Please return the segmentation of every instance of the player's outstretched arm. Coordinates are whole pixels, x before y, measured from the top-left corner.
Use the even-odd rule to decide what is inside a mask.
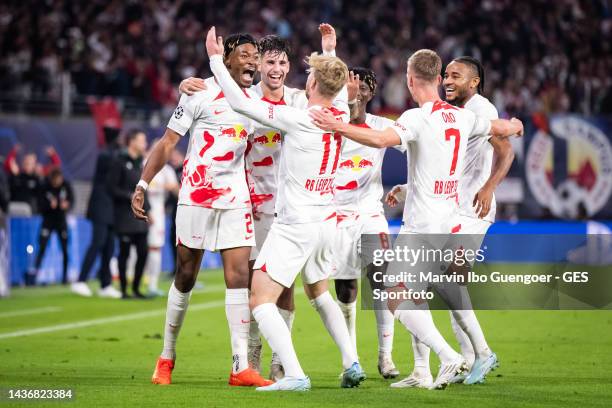
[[[388,128],[384,130],[377,130],[360,127],[337,121],[334,115],[327,109],[321,110],[311,110],[309,113],[314,124],[318,127],[324,130],[340,133],[344,136],[356,142],[367,146],[379,148],[401,145],[401,140],[398,134],[392,128]]]
[[[511,120],[499,119],[491,120],[491,127],[490,134],[493,136],[502,137],[509,137],[514,135],[523,136],[524,129],[523,124],[520,120],[516,118],[512,118]]]
[[[488,179],[480,190],[476,194],[473,201],[473,206],[476,206],[475,211],[478,215],[480,219],[487,216],[490,210],[494,192],[497,187],[506,176],[511,166],[514,159],[514,152],[510,143],[507,138],[492,137],[489,141],[493,147],[495,154],[495,158],[492,170]]]
[[[163,167],[168,162],[171,153],[180,139],[180,135],[171,129],[167,128],[162,138],[156,143],[151,152],[142,172],[141,179],[148,184]],[[144,207],[145,197],[145,190],[142,186],[138,185],[135,189],[131,199],[131,207],[135,217],[142,220],[149,221]]]
[[[197,77],[189,77],[182,80],[179,86],[179,92],[190,96],[197,92],[202,91],[207,89],[204,79]]]

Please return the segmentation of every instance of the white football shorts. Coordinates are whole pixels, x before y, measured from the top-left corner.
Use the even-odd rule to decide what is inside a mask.
[[[216,251],[224,249],[242,247],[253,247],[255,243],[255,238],[253,220],[251,208],[231,209],[213,209],[196,206],[179,205],[177,209],[176,222],[176,245],[180,244],[192,249],[203,249],[209,251]]]
[[[368,264],[374,249],[385,249],[389,248],[389,235],[388,223],[383,213],[363,215],[354,220],[347,223],[339,221],[337,227],[336,237],[334,245],[334,268],[331,278],[345,280],[358,279],[361,277],[362,263],[362,246],[361,244],[362,234],[370,235],[367,239],[369,245],[365,254],[365,263]],[[376,247],[371,247],[373,243]]]
[[[301,271],[303,280],[307,285],[329,278],[333,265],[333,252],[332,248],[336,232],[336,221],[335,217],[325,221],[290,225],[288,224],[273,223],[253,268],[260,269],[267,273],[272,279],[287,288],[291,287],[297,276]]]
[[[258,215],[259,219],[254,219],[255,237],[255,246],[252,247],[249,260],[252,261],[256,260],[259,254],[272,225],[274,221],[274,214],[265,214],[259,213]]]

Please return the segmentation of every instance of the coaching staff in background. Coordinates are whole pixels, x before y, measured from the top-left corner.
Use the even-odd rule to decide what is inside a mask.
[[[104,132],[106,148],[99,153],[92,182],[92,190],[89,201],[87,217],[92,222],[92,239],[83,261],[78,282],[72,283],[72,291],[83,296],[92,296],[92,292],[86,283],[91,269],[98,254],[101,254],[98,276],[100,281],[100,289],[98,293],[101,297],[120,298],[122,294],[111,285],[110,261],[114,253],[115,241],[113,199],[109,192],[107,180],[113,162],[120,150],[119,139],[119,129],[109,127],[105,127]]]
[[[127,291],[127,285],[126,266],[131,246],[135,246],[137,257],[134,273],[134,279],[132,285],[132,296],[138,298],[144,298],[139,289],[140,283],[144,269],[148,252],[147,236],[148,232],[148,224],[134,217],[131,207],[131,197],[138,183],[142,171],[144,155],[147,148],[147,141],[145,133],[140,130],[131,130],[126,134],[125,147],[119,154],[112,165],[108,180],[108,187],[114,201],[115,225],[120,247],[118,261],[118,266],[121,284],[122,298],[129,298]],[[145,211],[149,210],[148,203],[145,199]]]

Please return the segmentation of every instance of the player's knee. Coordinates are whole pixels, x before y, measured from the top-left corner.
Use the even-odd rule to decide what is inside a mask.
[[[357,296],[357,280],[335,280],[335,287],[336,295],[339,301],[343,303],[351,303],[355,301]]]
[[[249,283],[249,271],[248,262],[243,264],[238,264],[228,265],[225,269],[225,276],[226,284],[228,288],[244,288],[248,287]]]

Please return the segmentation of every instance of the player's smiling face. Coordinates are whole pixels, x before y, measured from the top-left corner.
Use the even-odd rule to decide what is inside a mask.
[[[359,89],[357,95],[357,101],[359,105],[359,109],[365,111],[366,106],[374,96],[371,89],[364,81],[360,81],[359,85]]]
[[[456,61],[450,63],[446,68],[443,81],[443,85],[445,92],[447,102],[457,105],[462,105],[472,95],[471,88],[477,89],[477,79],[474,78],[472,70],[464,64]]]
[[[259,53],[256,46],[250,43],[238,46],[229,56],[226,62],[229,71],[234,80],[242,87],[245,88],[251,86],[253,82],[254,76],[258,68],[259,60]]]
[[[273,90],[281,88],[284,84],[285,80],[290,68],[290,64],[286,53],[282,52],[267,51],[262,56],[260,65],[261,79],[267,87]]]

